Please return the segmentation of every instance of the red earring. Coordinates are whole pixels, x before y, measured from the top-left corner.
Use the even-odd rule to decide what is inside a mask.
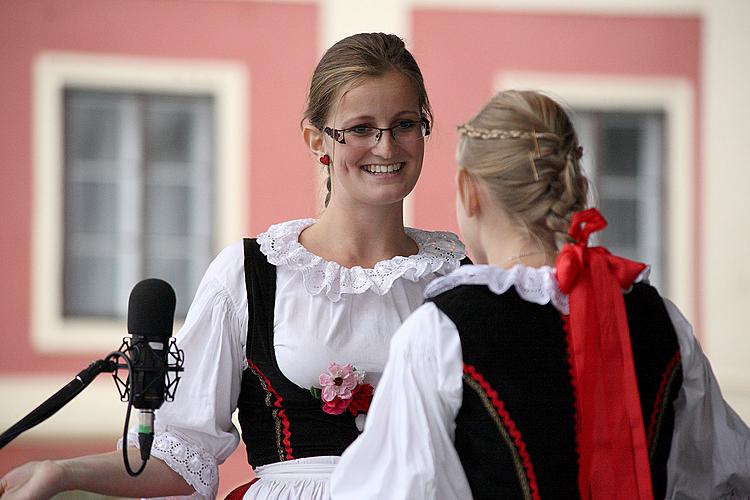
[[[320,163],[327,166],[330,164],[330,158],[328,154],[325,154],[319,158]]]

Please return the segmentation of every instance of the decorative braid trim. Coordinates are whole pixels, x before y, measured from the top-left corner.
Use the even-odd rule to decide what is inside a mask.
[[[536,477],[527,449],[520,432],[504,406],[497,393],[481,374],[472,365],[464,364],[463,374],[463,380],[479,397],[488,413],[495,423],[502,438],[512,455],[517,477],[525,499],[536,500],[540,499]]]
[[[290,422],[282,405],[283,399],[273,387],[268,379],[254,363],[248,359],[247,363],[252,372],[258,379],[261,386],[266,393],[265,403],[269,408],[276,407],[272,411],[272,416],[274,420],[275,428],[277,450],[279,457],[279,461],[292,460],[294,459],[292,452],[291,441]],[[272,395],[276,399],[271,403]]]
[[[653,464],[653,458],[660,435],[660,431],[663,421],[666,408],[676,375],[680,370],[681,352],[677,350],[667,365],[663,374],[659,388],[655,399],[650,418],[648,429],[647,438],[649,445],[649,459]]]

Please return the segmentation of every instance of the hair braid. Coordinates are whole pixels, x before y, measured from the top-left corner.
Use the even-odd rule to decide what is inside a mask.
[[[459,165],[470,173],[479,177],[487,184],[496,199],[529,233],[549,250],[554,251],[569,239],[567,232],[572,214],[586,207],[588,183],[581,170],[580,163],[581,151],[576,133],[566,112],[551,98],[536,92],[511,90],[499,93],[468,123],[459,127],[461,138],[457,155]]]

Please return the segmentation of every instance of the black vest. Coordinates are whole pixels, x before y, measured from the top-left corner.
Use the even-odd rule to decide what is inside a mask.
[[[531,498],[535,489],[541,499],[580,499],[577,485],[578,459],[576,444],[575,393],[572,381],[568,339],[561,315],[552,304],[540,305],[523,300],[513,287],[500,296],[481,285],[462,285],[431,299],[456,325],[461,341],[464,365],[463,384],[463,402],[456,419],[455,444],[471,487],[475,500],[490,498],[517,499]],[[625,302],[647,443],[655,498],[664,498],[666,491],[666,468],[674,422],[673,404],[682,383],[679,348],[676,335],[661,298],[652,286],[637,283],[625,297]]]
[[[352,415],[348,412],[338,415],[332,415],[322,411],[322,402],[311,395],[308,389],[301,388],[286,378],[280,370],[277,362],[273,343],[274,333],[273,329],[276,282],[276,267],[267,261],[255,239],[244,239],[245,262],[244,266],[249,310],[246,355],[249,367],[243,371],[241,390],[238,402],[239,418],[249,463],[254,467],[303,457],[340,455],[344,450],[359,434]]]

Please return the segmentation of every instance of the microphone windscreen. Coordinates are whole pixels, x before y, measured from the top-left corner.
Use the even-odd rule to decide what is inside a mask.
[[[173,288],[165,281],[154,278],[149,278],[138,282],[133,288],[130,295],[128,306],[127,326],[129,334],[151,337],[167,338],[171,336],[173,327],[176,298]]]

